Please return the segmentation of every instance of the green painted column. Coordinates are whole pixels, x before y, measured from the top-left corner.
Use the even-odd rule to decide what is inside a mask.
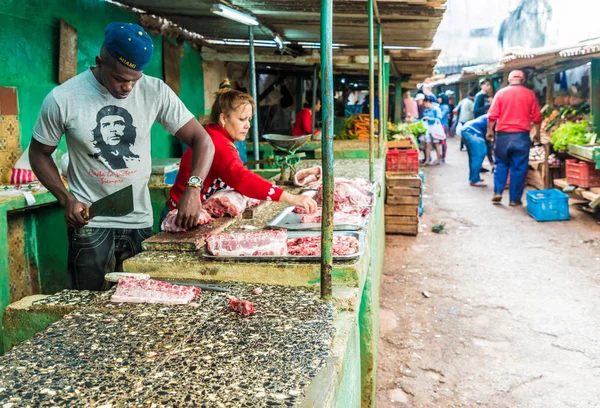
[[[395,111],[394,120],[397,124],[401,121],[402,115],[402,100],[403,102],[402,93],[403,93],[402,88],[402,84],[401,79],[397,78],[395,80]]]
[[[388,129],[387,127],[389,112],[389,66],[390,64],[384,60],[385,56],[382,50],[383,71],[383,96],[382,94],[383,108],[382,112],[383,114],[383,136],[380,141],[380,157],[384,156],[385,145],[387,140]]]
[[[595,58],[590,62],[592,63],[591,68],[591,114],[593,118],[593,125],[596,132],[600,130],[600,58]]]
[[[369,179],[374,182],[374,108],[375,100],[374,96],[375,88],[375,82],[374,78],[375,74],[374,63],[374,33],[373,10],[373,0],[368,0],[368,37],[369,43],[368,47],[369,59],[369,105],[370,109],[369,112],[370,116],[369,121]]]
[[[316,127],[316,117],[315,106],[317,95],[318,64],[314,64],[313,70],[312,89],[312,105],[311,130],[313,135],[314,135]]]
[[[258,97],[256,71],[254,41],[254,26],[248,26],[249,40],[249,50],[250,80],[251,94],[255,102],[255,108],[253,113],[252,124],[253,157],[256,161],[260,160],[258,125],[258,108],[259,104]],[[258,169],[260,165],[256,164],[254,168]]]
[[[383,46],[382,25],[378,24],[378,96],[379,111],[378,126],[378,142],[377,157],[381,157],[381,146],[385,136],[385,121],[384,88],[384,77],[383,73],[384,69]]]
[[[2,340],[3,335],[1,322],[4,310],[10,303],[10,287],[9,252],[8,241],[4,240],[0,244],[0,355],[4,353]],[[0,237],[8,237],[8,223],[7,212],[1,209],[0,214]]]
[[[333,0],[321,0],[321,29],[320,46],[321,68],[321,92],[323,127],[322,132],[322,148],[323,156],[322,160],[323,176],[322,228],[321,233],[322,238],[321,257],[321,297],[325,300],[332,299],[333,243],[334,189],[334,162],[333,139],[334,111],[333,58],[332,54]]]

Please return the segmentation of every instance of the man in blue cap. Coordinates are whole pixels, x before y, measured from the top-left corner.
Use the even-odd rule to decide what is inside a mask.
[[[193,171],[179,206],[177,225],[188,229],[197,225],[201,209],[199,190],[212,164],[214,147],[208,134],[175,94],[162,80],[143,75],[143,70],[151,60],[153,49],[152,40],[140,25],[128,23],[112,23],[105,29],[105,38],[95,65],[54,89],[45,97],[34,131],[30,149],[30,158],[35,174],[65,209],[65,218],[69,228],[69,268],[78,289],[99,290],[103,287],[105,273],[122,270],[123,261],[141,251],[141,242],[152,235],[153,218],[148,185],[151,169],[151,128],[155,121],[193,149]],[[88,221],[89,205],[94,202],[129,185],[133,186],[134,208],[132,213],[119,217],[98,216]],[[64,133],[69,151],[68,191],[63,184],[51,156]]]

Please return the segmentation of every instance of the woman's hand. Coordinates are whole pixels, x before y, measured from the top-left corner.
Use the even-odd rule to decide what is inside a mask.
[[[281,201],[283,201],[289,204],[297,207],[301,207],[309,214],[313,214],[317,211],[318,207],[317,203],[311,197],[304,195],[294,195],[284,192],[281,197]]]

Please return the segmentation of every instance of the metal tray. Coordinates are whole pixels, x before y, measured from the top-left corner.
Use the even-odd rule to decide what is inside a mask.
[[[280,262],[291,261],[314,262],[320,262],[321,258],[320,256],[241,256],[237,257],[233,256],[216,256],[209,254],[205,247],[202,256],[205,258],[215,260],[237,261],[252,262]],[[349,255],[333,256],[333,261],[352,261],[361,257],[365,251],[365,242],[364,233],[356,231],[336,231],[333,236],[353,236],[357,238],[359,243],[359,248],[356,254]],[[288,231],[288,238],[295,238],[321,236],[320,232],[314,231]]]
[[[274,218],[267,224],[267,228],[274,229],[285,229],[295,231],[321,231],[321,223],[302,223],[301,220],[304,214],[298,214],[293,212],[295,207],[291,206],[284,209]],[[362,222],[360,225],[346,224],[334,224],[334,231],[357,231],[366,229],[369,221],[369,215],[362,217]]]

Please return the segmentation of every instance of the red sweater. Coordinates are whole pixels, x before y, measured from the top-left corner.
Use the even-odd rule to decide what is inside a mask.
[[[212,124],[205,127],[215,146],[214,159],[210,170],[203,184],[201,200],[204,201],[217,191],[229,187],[248,197],[260,200],[267,200],[278,201],[284,191],[270,182],[257,175],[244,166],[237,150],[225,129],[219,125]],[[171,210],[177,208],[177,204],[186,187],[191,174],[192,160],[192,150],[190,147],[183,155],[175,182],[170,191],[170,199],[167,204]]]
[[[292,132],[292,136],[303,136],[309,134],[311,134],[312,130],[312,110],[308,108],[303,108],[298,114]]]
[[[488,119],[491,121],[497,121],[496,128],[496,132],[530,132],[532,122],[538,124],[542,122],[542,117],[538,103],[535,94],[523,85],[510,85],[498,91],[494,98],[489,111],[489,115]]]

